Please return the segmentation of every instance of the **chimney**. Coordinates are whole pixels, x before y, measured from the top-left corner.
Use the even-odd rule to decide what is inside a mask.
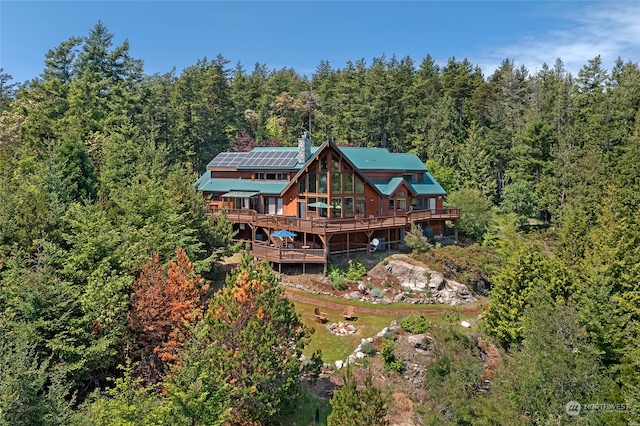
[[[311,140],[307,137],[307,133],[305,131],[298,140],[298,162],[304,164],[311,156]]]

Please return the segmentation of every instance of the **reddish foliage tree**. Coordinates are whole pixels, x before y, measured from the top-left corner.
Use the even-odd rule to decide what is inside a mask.
[[[177,258],[175,262],[169,261],[167,270],[161,265],[157,252],[143,268],[139,278],[133,285],[134,292],[129,313],[129,330],[140,350],[141,360],[137,370],[138,375],[148,382],[156,383],[161,379],[165,364],[173,362],[184,341],[189,325],[202,318],[203,312],[201,298],[208,289],[201,276],[194,273],[193,265],[182,248],[178,248],[176,252]]]
[[[255,138],[251,136],[247,130],[242,130],[235,136],[235,143],[233,147],[232,145],[233,151],[242,152],[248,152],[252,150],[255,146]]]

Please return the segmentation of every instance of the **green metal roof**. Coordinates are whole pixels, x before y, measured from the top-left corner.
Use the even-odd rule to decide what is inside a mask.
[[[254,181],[246,179],[237,179],[219,178],[211,179],[209,173],[204,173],[209,177],[201,183],[201,179],[199,179],[200,184],[196,186],[198,190],[209,192],[221,192],[226,193],[234,191],[247,192],[265,194],[280,194],[289,182],[287,181]]]
[[[396,177],[385,183],[383,182],[374,183],[374,184],[382,194],[387,195],[391,195],[404,180],[405,179],[398,177]]]
[[[424,181],[419,183],[414,182],[408,184],[413,188],[417,195],[445,195],[446,191],[442,187],[429,172],[425,172]]]
[[[362,170],[395,170],[418,171],[422,172],[427,170],[425,166],[415,154],[395,153],[390,153],[386,148],[371,148],[349,147],[338,147],[341,152],[358,168]]]

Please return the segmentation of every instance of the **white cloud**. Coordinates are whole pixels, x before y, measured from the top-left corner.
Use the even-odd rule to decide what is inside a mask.
[[[633,1],[618,1],[616,2],[598,2],[594,3],[566,2],[562,8],[549,12],[556,13],[562,9],[562,18],[567,24],[564,28],[551,30],[519,40],[512,44],[495,47],[485,53],[484,59],[478,63],[487,76],[500,66],[501,62],[507,58],[514,60],[516,66],[525,65],[532,75],[545,63],[552,67],[558,57],[562,60],[566,69],[575,77],[580,69],[599,54],[605,69],[610,69],[619,56],[623,61],[640,62],[640,3]]]

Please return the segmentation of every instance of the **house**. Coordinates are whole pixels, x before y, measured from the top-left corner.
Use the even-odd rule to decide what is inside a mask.
[[[298,141],[298,147],[256,148],[249,152],[225,152],[218,155],[208,164],[206,172],[194,183],[209,203],[209,214],[225,214],[238,231],[237,238],[250,242],[253,256],[280,264],[287,263],[321,263],[325,265],[325,274],[329,254],[339,252],[349,255],[353,250],[373,250],[397,247],[403,243],[405,233],[413,223],[418,223],[429,237],[451,234],[457,239],[458,208],[442,206],[445,192],[416,155],[390,152],[383,148],[340,147],[329,141],[312,148],[310,139],[304,134]],[[288,237],[273,235],[276,231],[289,231],[296,235]]]

